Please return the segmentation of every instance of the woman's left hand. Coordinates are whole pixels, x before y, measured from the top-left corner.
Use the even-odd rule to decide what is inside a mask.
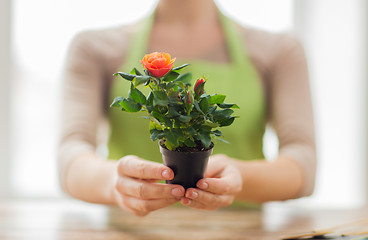
[[[209,160],[205,177],[197,182],[197,188],[190,188],[186,190],[185,197],[181,198],[181,203],[186,206],[197,209],[212,210],[231,205],[235,197],[242,189],[242,177],[239,170],[232,164],[230,158],[222,154],[218,154],[211,157]]]

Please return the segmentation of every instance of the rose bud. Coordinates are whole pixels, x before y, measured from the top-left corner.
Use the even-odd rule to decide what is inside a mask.
[[[172,59],[171,58],[170,54],[161,52],[154,52],[144,56],[142,60],[140,62],[143,64],[144,68],[152,74],[152,76],[159,78],[163,77],[164,75],[170,71],[176,58]]]
[[[204,87],[205,81],[202,77],[200,80],[199,78],[196,82],[194,87],[195,97],[198,97],[204,93]]]
[[[188,103],[191,104],[195,101],[194,100],[192,92],[188,91],[187,94]]]

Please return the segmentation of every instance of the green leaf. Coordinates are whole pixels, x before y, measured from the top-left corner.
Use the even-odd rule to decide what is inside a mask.
[[[159,91],[153,91],[154,98],[153,101],[153,106],[157,106],[157,105],[161,106],[165,106],[169,103],[168,98],[168,97],[165,92]]]
[[[184,144],[188,147],[195,147],[196,145],[194,141],[188,138],[184,141]]]
[[[222,136],[222,132],[218,130],[216,130],[212,132],[215,136]]]
[[[173,123],[170,118],[163,116],[163,121],[167,127],[172,128],[173,124]]]
[[[141,105],[136,102],[132,99],[131,98],[127,98],[125,99],[121,102],[120,103],[121,106],[128,112],[137,112],[141,109]]]
[[[128,93],[128,98],[132,98],[135,102],[145,105],[147,101],[146,98],[142,92],[135,88],[134,87],[132,83],[130,89]]]
[[[173,68],[172,71],[180,72],[182,69],[190,65],[191,64],[186,63],[188,64],[184,64],[180,66]]]
[[[134,67],[130,73],[130,74],[135,75],[142,76],[143,75],[139,70]]]
[[[241,109],[237,106],[239,105],[233,104],[221,103],[223,104],[216,104],[221,108],[230,108]]]
[[[131,81],[136,77],[138,76],[131,74],[130,74],[123,72],[118,72],[113,74],[115,75],[113,76],[119,76],[119,75],[123,78],[129,81]]]
[[[170,107],[168,111],[171,116],[174,117],[178,117],[181,115],[173,108],[175,107]]]
[[[213,94],[215,95],[211,95],[209,99],[209,103],[210,105],[215,104],[222,104],[224,101],[226,97],[225,95],[217,94]]]
[[[165,143],[166,148],[169,150],[174,150],[176,147],[171,144],[170,143],[170,142],[166,140]]]
[[[213,114],[217,108],[217,106],[211,106],[208,111],[208,114]]]
[[[198,133],[196,131],[193,127],[189,127],[185,129],[182,130],[184,131],[190,135],[193,136]]]
[[[166,90],[168,91],[175,86],[175,83],[173,82],[169,82],[166,86]]]
[[[177,148],[179,145],[178,138],[179,138],[178,134],[174,132],[169,130],[165,130],[165,135],[166,139],[171,145],[172,146],[175,148]]]
[[[156,107],[160,113],[164,115],[168,112],[168,108],[165,106],[158,106]]]
[[[178,104],[182,103],[182,100],[180,96],[179,97],[179,92],[173,91],[172,88],[169,92],[168,90],[168,95],[167,93],[169,100],[169,102],[175,104],[173,105]]]
[[[168,96],[169,104],[174,105],[180,106],[183,105],[183,102],[180,101],[179,98],[175,98],[169,97]]]
[[[172,98],[179,99],[180,97],[179,96],[179,92],[173,91],[175,90],[171,89],[168,91],[168,96]],[[168,86],[170,84],[169,82]]]
[[[191,117],[189,116],[180,115],[178,119],[182,122],[186,123],[190,121],[191,119]]]
[[[152,92],[150,92],[147,98],[146,105],[148,106],[152,106],[153,102],[154,96]]]
[[[179,73],[172,71],[171,70],[168,74],[167,73],[163,79],[164,82],[170,82],[176,80],[179,75]]]
[[[146,105],[146,108],[149,114],[150,113],[153,111],[153,107],[151,106]]]
[[[203,113],[199,105],[197,100],[194,100],[194,104],[193,102],[195,108],[198,112]]]
[[[155,129],[160,130],[162,130],[162,128],[158,121],[157,120],[153,118],[153,120],[152,118],[149,124],[149,129],[151,133],[151,130]]]
[[[156,120],[157,118],[157,121],[162,123],[163,121],[164,123],[163,115],[157,111],[155,109],[154,112],[153,110],[151,114]]]
[[[121,107],[120,102],[122,102],[124,99],[124,97],[116,97],[111,104],[110,107]]]
[[[175,82],[190,83],[192,79],[192,73],[187,73],[180,75],[175,81]]]
[[[184,134],[181,128],[173,128],[172,131],[176,133],[179,140],[183,140],[184,138]]]
[[[179,91],[179,86],[178,85],[174,85],[173,87],[173,91],[177,91],[175,92]],[[169,84],[170,84],[170,83],[169,82]]]
[[[219,110],[216,110],[213,115],[213,118],[215,122],[223,121],[225,119],[229,117],[234,111],[230,109],[223,109]]]
[[[157,85],[162,89],[166,89],[166,85],[168,85],[166,83],[162,83]]]
[[[158,139],[161,139],[164,135],[164,131],[155,129],[153,129],[150,131],[151,135],[151,140],[154,141]]]
[[[136,87],[140,85],[145,83],[150,80],[150,76],[137,76],[134,81],[134,87]]]
[[[200,131],[204,131],[210,133],[211,129],[211,127],[210,126],[202,125],[201,129],[200,130]]]
[[[202,111],[205,113],[209,110],[209,102],[207,98],[202,98],[199,103],[199,105]]]
[[[202,131],[198,132],[198,136],[197,134],[199,140],[201,141],[205,148],[208,148],[210,146],[211,142],[210,132],[200,130]]]
[[[191,110],[190,115],[192,118],[193,119],[197,118],[198,117],[202,116],[202,114],[197,111],[192,111]]]
[[[232,124],[234,121],[235,117],[232,117],[225,119],[220,122],[220,127],[228,126]]]
[[[149,84],[151,80],[151,77],[149,80],[144,83],[144,86],[150,85]]]
[[[207,126],[213,128],[219,127],[220,125],[221,124],[211,122],[207,122],[202,126]]]

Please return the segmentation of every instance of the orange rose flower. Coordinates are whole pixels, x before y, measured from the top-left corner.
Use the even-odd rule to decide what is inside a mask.
[[[172,59],[171,58],[170,54],[161,52],[152,52],[154,53],[146,54],[140,62],[141,62],[146,70],[150,72],[153,76],[158,78],[162,77],[171,70],[173,64],[176,58]]]

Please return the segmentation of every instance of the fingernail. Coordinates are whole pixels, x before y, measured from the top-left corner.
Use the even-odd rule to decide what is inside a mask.
[[[182,200],[182,203],[185,205],[189,205],[193,202],[189,199],[186,198]]]
[[[171,192],[172,195],[176,197],[180,197],[184,196],[184,194],[181,190],[180,188],[173,188]]]
[[[198,193],[194,191],[193,191],[191,195],[191,196],[192,199],[196,199],[198,197]]]
[[[208,188],[208,184],[206,182],[202,181],[197,184],[198,188],[203,189],[207,189]]]
[[[165,179],[169,179],[167,180],[171,179],[171,178],[170,174],[168,170],[164,170],[162,173],[162,177]]]

